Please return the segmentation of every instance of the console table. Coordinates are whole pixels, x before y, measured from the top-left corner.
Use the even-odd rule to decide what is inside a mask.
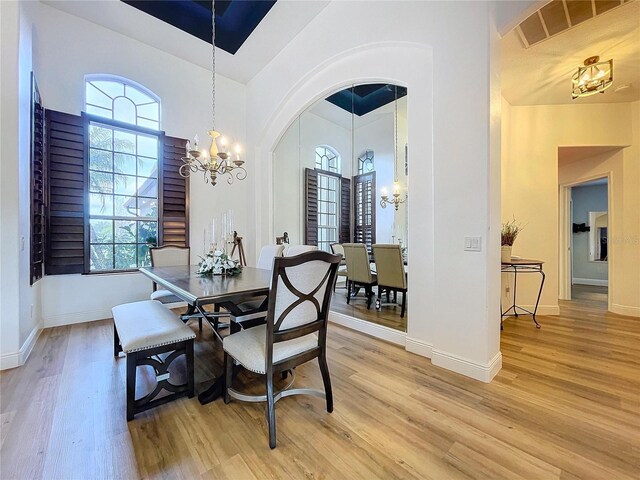
[[[501,318],[512,315],[517,318],[519,314],[522,315],[532,315],[533,320],[537,328],[541,328],[540,324],[537,322],[536,317],[537,310],[545,280],[545,274],[542,267],[544,262],[540,260],[526,259],[515,259],[513,258],[509,261],[501,263],[501,271],[507,273],[514,273],[513,304],[506,310],[501,312]],[[517,279],[518,273],[536,273],[541,275],[541,281],[535,305],[534,310],[530,311],[518,305],[516,301],[517,287]]]

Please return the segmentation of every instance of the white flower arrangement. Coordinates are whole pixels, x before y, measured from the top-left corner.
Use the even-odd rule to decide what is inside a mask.
[[[241,272],[241,268],[239,264],[239,260],[235,260],[231,258],[224,252],[220,250],[215,250],[206,254],[206,257],[201,257],[202,261],[198,265],[197,273],[201,275],[233,275]]]

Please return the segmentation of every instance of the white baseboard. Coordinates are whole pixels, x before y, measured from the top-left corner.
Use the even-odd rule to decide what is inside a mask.
[[[397,330],[360,319],[343,314],[331,311],[329,316],[329,320],[334,323],[372,336],[398,345],[405,346],[406,342],[406,334]]]
[[[54,315],[47,316],[43,316],[44,328],[48,328],[75,324],[112,318],[112,313],[111,308],[101,308],[99,309],[91,310]],[[177,303],[164,304],[164,306],[171,309],[183,307],[187,304],[183,302],[175,302]]]
[[[427,358],[431,358],[432,356],[433,344],[429,343],[407,336],[406,339],[406,350],[410,352]]]
[[[102,308],[100,309],[68,313],[48,316],[46,315],[43,316],[44,328],[56,327],[57,326],[69,325],[91,321],[106,319],[112,317],[112,313],[110,308]]]
[[[0,355],[0,370],[4,370],[19,367],[20,365],[20,355],[19,351],[7,354]]]
[[[35,326],[34,328],[24,343],[19,352],[20,356],[20,365],[23,365],[27,360],[41,333],[43,329],[42,324]]]
[[[26,362],[42,330],[42,325],[37,325],[32,331],[18,351],[13,353],[7,354],[0,356],[0,370],[2,370],[19,367]]]
[[[610,309],[611,312],[621,315],[636,317],[640,317],[640,307],[621,305],[612,303]]]
[[[549,315],[551,316],[556,315],[560,315],[560,307],[557,305],[539,305],[536,315],[543,315],[541,316]],[[519,305],[528,310],[533,312],[535,305]],[[513,317],[513,314],[508,315]],[[518,313],[520,316],[520,309]]]
[[[483,382],[489,383],[502,367],[502,355],[499,351],[487,365],[479,364],[467,359],[445,352],[433,350],[431,360],[434,365],[450,370]]]
[[[572,280],[572,284],[588,285],[595,286],[608,286],[608,280],[598,279],[575,278],[574,278]]]

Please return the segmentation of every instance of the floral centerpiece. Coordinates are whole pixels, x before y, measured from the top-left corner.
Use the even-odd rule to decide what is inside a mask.
[[[234,275],[240,273],[242,270],[238,260],[234,260],[226,253],[220,250],[215,250],[206,254],[206,257],[201,257],[201,263],[199,261],[197,273],[201,275]]]

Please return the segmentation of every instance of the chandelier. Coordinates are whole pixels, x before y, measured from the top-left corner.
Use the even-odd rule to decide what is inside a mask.
[[[199,150],[199,140],[196,134],[193,145],[187,140],[186,147],[186,154],[182,159],[183,163],[180,167],[179,172],[182,177],[189,177],[192,173],[203,172],[206,184],[211,182],[212,186],[216,185],[218,176],[226,178],[228,184],[232,184],[235,179],[244,180],[248,174],[243,166],[244,162],[240,157],[241,149],[240,145],[236,143],[233,154],[229,149],[226,139],[215,129],[215,100],[216,74],[215,51],[215,0],[211,1],[212,12],[212,129],[207,133],[211,138],[211,144],[208,151],[205,149]]]
[[[406,202],[407,196],[406,192],[403,200],[401,197],[400,186],[397,174],[397,143],[398,139],[397,128],[398,123],[397,98],[397,86],[395,86],[394,118],[394,177],[392,198],[389,197],[387,188],[383,187],[381,190],[381,195],[380,206],[385,209],[388,204],[393,204],[395,211],[398,211],[399,205]]]
[[[603,93],[613,83],[613,59],[607,61],[601,62],[599,56],[593,56],[588,58],[584,62],[584,66],[579,67],[577,72],[572,78],[572,99],[593,95],[597,93]]]

